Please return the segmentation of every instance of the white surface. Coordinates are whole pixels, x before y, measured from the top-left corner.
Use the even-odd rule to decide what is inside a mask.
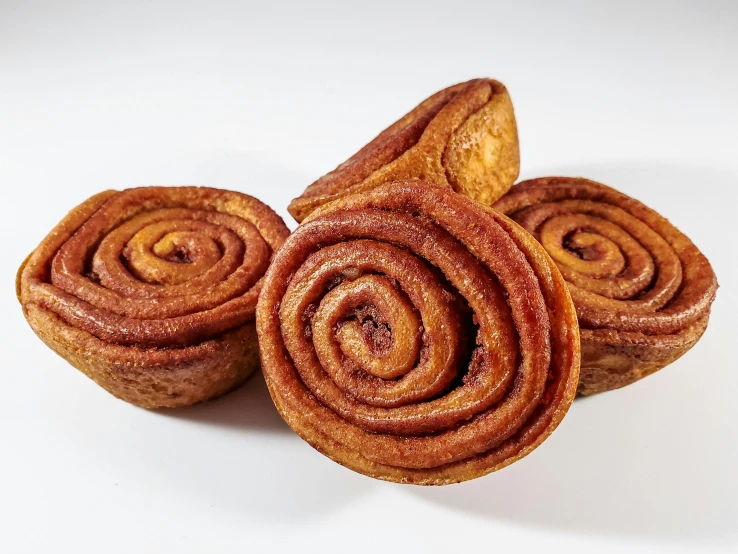
[[[209,2],[202,9],[181,1],[153,8],[126,2],[0,2],[0,184],[3,199],[1,275],[0,526],[0,552],[204,552],[339,551],[348,552],[520,550],[704,552],[738,547],[737,407],[738,251],[736,188],[738,184],[738,5],[733,2],[605,3],[511,3],[423,2],[422,12],[396,1],[312,5],[273,3],[271,7]],[[709,256],[721,283],[709,329],[700,343],[679,362],[630,388],[575,403],[560,428],[531,456],[498,473],[462,485],[425,489],[377,482],[341,468],[308,447],[279,420],[260,377],[220,401],[165,414],[146,412],[114,399],[47,349],[26,325],[13,294],[14,272],[24,257],[69,209],[99,190],[151,184],[204,184],[249,192],[275,207],[293,227],[285,208],[289,200],[432,91],[473,76],[494,76],[509,86],[518,115],[524,177],[566,173],[582,174],[612,184],[665,214]]]

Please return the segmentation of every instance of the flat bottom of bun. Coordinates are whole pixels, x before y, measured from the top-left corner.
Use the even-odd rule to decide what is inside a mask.
[[[673,334],[653,336],[635,332],[626,332],[611,330],[597,330],[581,329],[581,347],[582,359],[578,389],[578,395],[587,396],[624,387],[652,374],[677,360],[694,346],[706,329],[709,316],[701,319],[685,329]]]
[[[167,349],[141,348],[107,343],[82,330],[72,327],[55,314],[35,304],[29,304],[23,307],[29,324],[43,342],[72,365],[119,399],[147,409],[180,407],[194,404],[225,394],[242,384],[260,365],[255,323],[251,321],[233,330],[193,346]]]

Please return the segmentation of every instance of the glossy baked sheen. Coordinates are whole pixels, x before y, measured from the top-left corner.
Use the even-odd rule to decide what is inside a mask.
[[[493,207],[513,218],[539,240],[554,260],[567,282],[576,307],[581,329],[582,359],[579,393],[588,395],[625,386],[658,370],[677,359],[693,346],[704,332],[717,287],[716,277],[707,259],[688,238],[661,216],[643,204],[605,185],[581,178],[552,177],[529,180],[516,185]]]
[[[405,179],[423,179],[429,182],[448,187],[489,206],[508,190],[519,174],[519,150],[517,129],[511,100],[506,88],[499,82],[489,79],[476,79],[449,87],[434,94],[384,131],[343,164],[308,187],[302,195],[291,202],[289,211],[298,222],[319,206],[352,193],[368,190],[386,182]]]
[[[290,233],[279,216],[258,200],[240,193],[201,187],[149,187],[99,193],[70,212],[26,259],[17,275],[17,294],[31,328],[51,348],[118,398],[148,408],[188,405],[224,393],[243,382],[259,364],[254,314],[261,281],[273,253]]]
[[[365,193],[346,197],[317,210],[290,236],[268,270],[256,314],[264,376],[277,409],[297,433],[325,455],[354,470],[376,478],[405,483],[439,485],[471,479],[499,469],[528,454],[548,436],[562,420],[576,392],[579,364],[579,337],[575,311],[563,279],[539,244],[512,221],[444,187],[409,181],[380,186]]]

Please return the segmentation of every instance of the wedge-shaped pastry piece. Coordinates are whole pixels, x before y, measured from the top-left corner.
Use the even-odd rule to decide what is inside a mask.
[[[693,346],[705,331],[717,286],[716,277],[707,259],[689,239],[664,218],[643,204],[607,186],[583,178],[552,177],[529,180],[516,185],[495,205],[495,209],[509,215],[536,237],[554,260],[567,282],[576,307],[581,329],[582,363],[579,392],[588,395],[622,387],[653,373],[679,358]]]
[[[558,426],[575,396],[579,365],[579,337],[575,311],[561,275],[537,241],[509,219],[447,188],[409,181],[380,186],[362,194],[345,197],[314,212],[287,240],[268,270],[256,313],[263,369],[272,398],[284,419],[303,439],[340,464],[372,477],[404,483],[441,485],[471,479],[502,468],[531,452]]]
[[[519,151],[517,129],[512,104],[506,88],[499,82],[489,79],[476,79],[449,87],[431,96],[383,132],[338,168],[317,180],[289,205],[289,211],[298,222],[319,206],[348,194],[369,190],[385,182],[404,179],[423,179],[434,184],[446,186],[479,202],[490,205],[508,190],[519,174]]]
[[[236,192],[196,187],[149,187],[99,193],[70,212],[24,262],[17,275],[17,294],[30,326],[48,346],[115,396],[145,408],[184,406],[222,394],[243,382],[259,366],[254,314],[262,280],[273,253],[290,233],[279,216],[256,199]]]

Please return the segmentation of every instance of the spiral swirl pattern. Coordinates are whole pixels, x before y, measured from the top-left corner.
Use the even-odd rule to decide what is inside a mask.
[[[74,209],[45,239],[23,265],[18,275],[18,295],[31,326],[51,347],[114,394],[136,404],[151,407],[188,404],[221,393],[241,382],[254,369],[256,355],[254,315],[262,278],[274,252],[290,234],[281,219],[272,210],[254,198],[234,192],[198,187],[152,187],[100,193]]]
[[[554,177],[529,180],[516,185],[494,207],[512,218],[536,237],[552,257],[566,280],[577,310],[582,335],[582,364],[580,393],[590,394],[624,386],[657,370],[679,357],[695,343],[704,331],[717,286],[715,275],[709,263],[692,242],[665,219],[641,203],[604,185],[581,178]]]
[[[372,189],[380,184],[403,179],[421,179],[437,185],[446,186],[489,206],[507,191],[517,178],[519,171],[519,149],[516,123],[511,99],[504,85],[492,79],[474,79],[442,90],[428,98],[385,130],[348,160],[309,186],[302,195],[291,202],[289,210],[298,223],[319,206],[347,195]]]
[[[309,443],[344,466],[379,479],[419,484],[444,484],[474,478],[512,463],[534,449],[561,421],[575,394],[579,366],[578,331],[574,309],[561,276],[540,246],[513,222],[450,190],[418,181],[404,181],[381,186],[366,193],[344,198],[317,211],[289,237],[269,268],[256,313],[264,374],[275,404],[287,422]]]

